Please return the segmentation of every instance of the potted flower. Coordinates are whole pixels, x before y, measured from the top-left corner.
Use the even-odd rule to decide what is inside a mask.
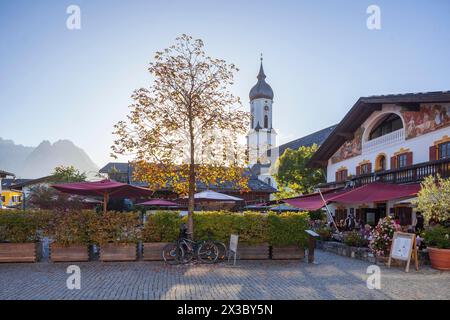
[[[425,242],[429,255],[432,267],[441,270],[450,270],[450,251],[449,228],[443,225],[450,221],[450,179],[444,179],[439,176],[435,179],[431,176],[426,178],[422,184],[421,190],[418,194],[418,209],[421,211],[426,222],[430,225],[425,232]]]
[[[89,227],[92,221],[95,217],[95,213],[88,211],[78,211],[74,212],[55,213],[54,217],[47,227],[46,233],[52,240],[50,247],[50,255],[51,261],[56,262],[88,261],[89,259],[88,247],[90,243],[90,231]]]
[[[369,247],[373,253],[374,253],[378,260],[386,262],[389,255],[392,241],[394,233],[401,230],[401,226],[395,223],[394,219],[389,216],[379,220],[377,225],[373,230],[371,234],[371,239],[369,243]]]
[[[139,221],[139,215],[135,213],[108,212],[98,216],[93,221],[91,229],[92,234],[91,239],[93,243],[100,245],[100,261],[133,261],[137,259],[137,243],[140,236]]]
[[[41,223],[44,220],[39,218],[35,212],[5,212],[0,211],[0,262],[35,262],[39,260],[40,250],[39,244]],[[46,215],[42,212],[42,218]]]

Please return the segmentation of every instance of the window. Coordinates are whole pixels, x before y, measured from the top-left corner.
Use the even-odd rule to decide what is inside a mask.
[[[5,196],[1,196],[1,202],[5,202],[6,200]]]
[[[396,218],[400,221],[400,225],[404,226],[413,224],[412,223],[412,208],[408,207],[396,207],[395,210],[395,218]]]
[[[369,136],[369,140],[375,139],[382,136],[403,128],[403,123],[401,119],[398,115],[394,114],[390,114],[381,120],[381,121],[378,125],[374,127]]]
[[[405,154],[399,154],[401,155],[397,155],[397,168],[399,168],[406,167],[407,165],[407,155]]]
[[[340,208],[335,210],[335,222],[338,223],[346,219],[347,217],[347,209],[343,208]]]
[[[343,169],[336,172],[336,182],[342,182],[346,180],[348,175],[348,173],[347,169]]]
[[[254,117],[252,114],[251,119],[251,128],[254,128]]]
[[[269,124],[268,126],[268,117],[266,114],[264,117],[264,128],[268,128]]]
[[[442,143],[438,145],[438,159],[443,159],[450,158],[450,141],[448,142]]]
[[[361,167],[361,174],[367,174],[371,172],[370,163],[364,163],[366,164],[362,164]]]
[[[376,171],[382,171],[386,170],[386,157],[384,155],[380,155],[377,157],[376,164]]]

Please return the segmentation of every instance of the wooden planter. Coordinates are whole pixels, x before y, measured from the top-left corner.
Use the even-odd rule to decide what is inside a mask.
[[[0,243],[0,262],[34,262],[38,261],[39,257],[40,249],[40,243]]]
[[[269,259],[269,245],[266,243],[263,244],[255,245],[238,244],[237,253],[237,258],[243,260],[262,260]]]
[[[135,243],[131,244],[121,243],[109,243],[100,246],[100,256],[99,261],[135,261],[137,258],[137,246]]]
[[[450,249],[440,249],[436,248],[428,247],[428,251],[431,264],[432,267],[439,270],[444,271],[450,271]]]
[[[78,262],[89,261],[88,247],[83,245],[76,245],[64,246],[56,243],[52,243],[50,247],[50,258],[52,262]]]
[[[292,246],[272,246],[272,259],[277,260],[299,260],[304,259],[305,255],[305,251],[304,249],[294,245]]]
[[[160,242],[162,243],[157,242],[159,243],[143,243],[143,260],[150,261],[159,261],[163,260],[162,256],[162,252],[163,248],[169,243]]]

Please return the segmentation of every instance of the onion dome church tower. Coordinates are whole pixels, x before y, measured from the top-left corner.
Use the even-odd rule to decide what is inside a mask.
[[[270,85],[265,81],[266,77],[263,67],[263,60],[261,56],[260,70],[257,76],[258,81],[249,92],[251,118],[250,125],[250,129],[247,135],[247,142],[249,165],[251,166],[258,164],[269,167],[278,157],[278,155],[274,155],[273,149],[276,145],[276,138],[277,134],[272,125],[272,111],[274,94]]]

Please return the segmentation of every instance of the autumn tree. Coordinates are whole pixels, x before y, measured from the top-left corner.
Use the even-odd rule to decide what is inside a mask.
[[[325,177],[325,173],[323,169],[319,169],[311,168],[307,166],[308,161],[317,150],[318,146],[315,144],[309,147],[307,146],[302,146],[297,150],[287,149],[276,162],[274,176],[277,182],[278,188],[281,191],[276,195],[279,199],[291,197],[312,192],[317,185],[326,181]]]
[[[234,96],[229,90],[233,82],[234,75],[238,70],[234,64],[229,64],[221,59],[213,58],[206,55],[202,40],[183,35],[176,39],[175,44],[164,50],[156,53],[148,69],[153,78],[153,83],[149,89],[143,88],[134,91],[132,95],[133,102],[126,120],[116,123],[114,133],[117,137],[112,147],[113,155],[133,154],[134,179],[147,182],[151,189],[171,188],[175,193],[188,196],[188,232],[193,235],[193,223],[194,197],[197,182],[201,182],[209,186],[227,182],[242,190],[247,189],[247,179],[243,173],[245,162],[245,148],[238,142],[248,128],[249,114],[243,111],[239,98]]]

